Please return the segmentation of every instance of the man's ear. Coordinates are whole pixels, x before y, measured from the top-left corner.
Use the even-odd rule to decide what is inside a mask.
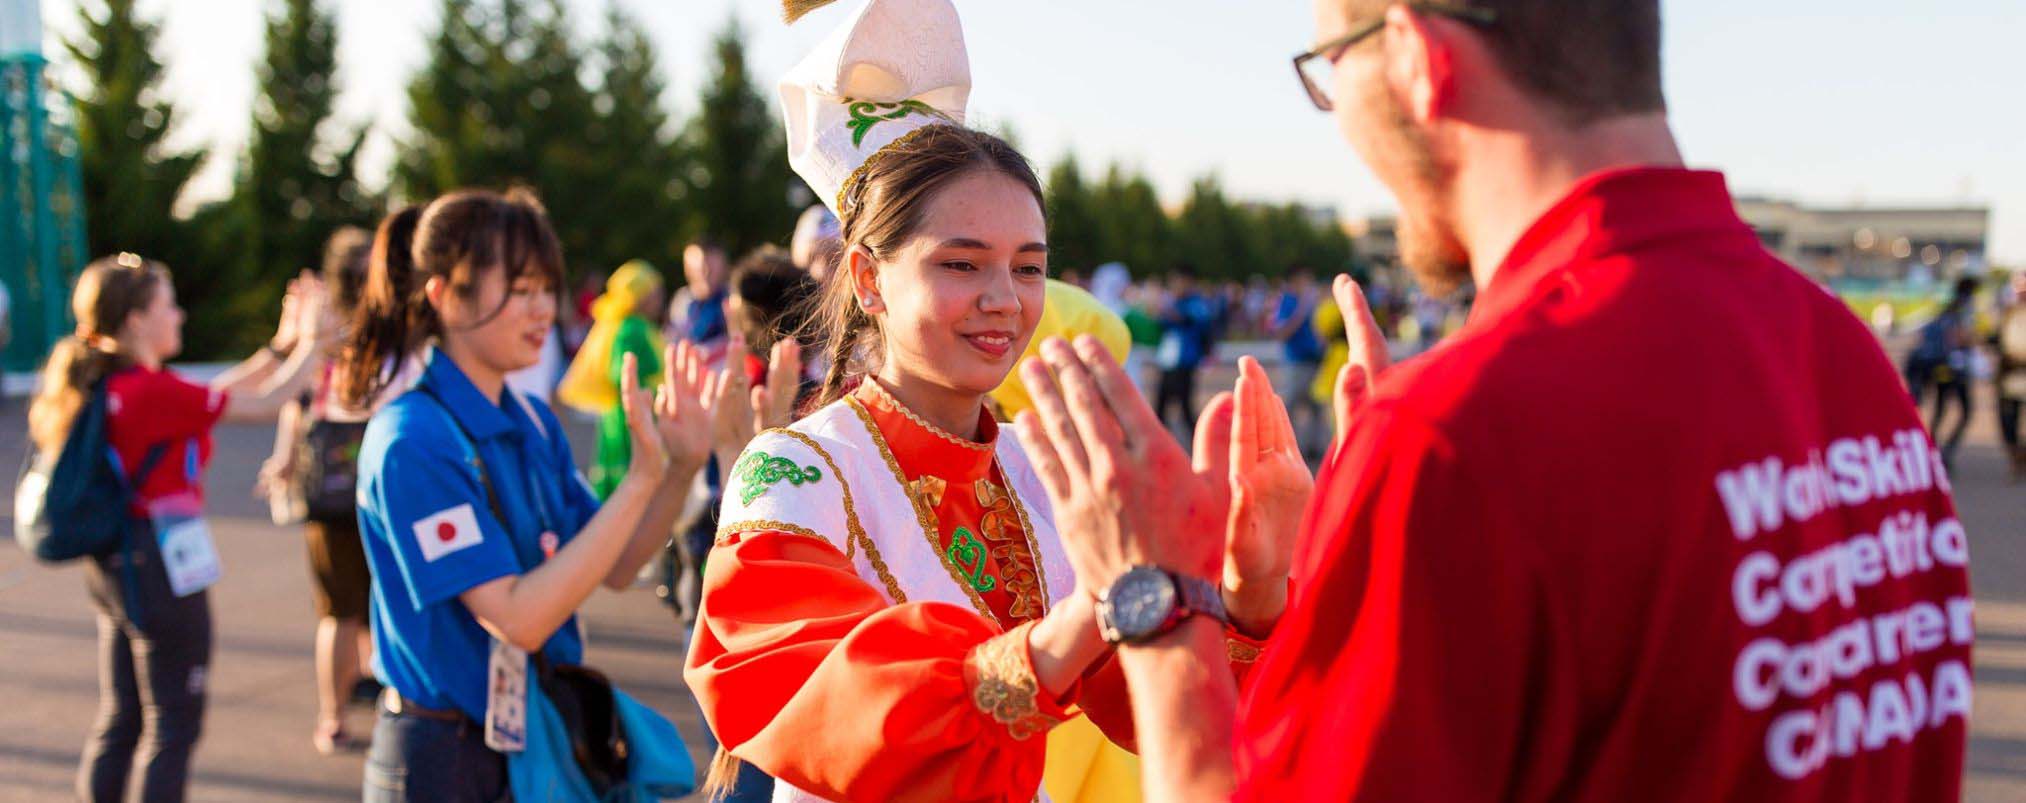
[[[1397,4],[1390,7],[1386,14],[1385,42],[1387,63],[1386,76],[1412,119],[1424,125],[1446,114],[1454,94],[1454,43],[1449,39],[1453,32],[1428,17]]]
[[[854,294],[861,309],[870,315],[884,311],[884,303],[877,284],[879,270],[877,261],[868,248],[859,244],[846,253],[845,265],[850,274]]]

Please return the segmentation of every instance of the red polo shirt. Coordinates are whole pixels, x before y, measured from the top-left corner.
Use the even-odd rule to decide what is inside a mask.
[[[1635,168],[1587,177],[1518,241],[1454,339],[1386,373],[1322,477],[1298,552],[1298,594],[1246,692],[1238,749],[1244,800],[1955,801],[1963,768],[1972,634],[1964,536],[1929,439],[1877,340],[1838,301],[1767,252],[1738,216],[1720,174]]]
[[[212,450],[211,430],[224,411],[229,396],[223,392],[189,382],[167,370],[137,366],[115,373],[107,379],[108,407],[108,439],[129,474],[138,472],[150,448],[157,443],[170,444],[157,465],[143,480],[135,495],[135,514],[145,514],[145,503],[188,490],[200,503],[203,499],[201,476]]]

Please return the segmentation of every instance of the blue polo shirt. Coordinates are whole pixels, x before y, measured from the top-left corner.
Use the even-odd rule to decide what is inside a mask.
[[[559,548],[569,542],[599,508],[579,474],[557,417],[542,401],[506,396],[497,404],[486,398],[453,361],[432,347],[417,385],[382,408],[369,422],[360,453],[358,499],[362,539],[373,574],[371,618],[375,674],[384,683],[423,707],[461,710],[482,722],[486,704],[486,674],[492,639],[457,596],[487,581],[520,573],[542,562],[541,534],[553,531]],[[582,645],[574,617],[547,640],[542,651],[555,663],[582,663]],[[499,507],[497,515],[472,455],[482,461]]]

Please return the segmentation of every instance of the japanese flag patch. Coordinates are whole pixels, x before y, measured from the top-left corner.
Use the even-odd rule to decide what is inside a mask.
[[[483,538],[473,507],[468,502],[443,510],[417,521],[412,527],[425,562],[432,562],[448,554],[481,543]]]

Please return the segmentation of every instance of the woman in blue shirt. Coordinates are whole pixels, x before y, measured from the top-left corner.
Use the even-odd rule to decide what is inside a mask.
[[[339,381],[348,404],[365,408],[388,387],[405,356],[420,353],[424,368],[413,386],[380,409],[369,424],[359,461],[360,526],[374,578],[371,605],[375,673],[387,687],[365,772],[365,801],[497,801],[511,798],[504,755],[488,743],[487,720],[512,722],[516,704],[491,705],[487,678],[498,671],[525,672],[517,649],[560,665],[581,664],[583,645],[573,612],[600,583],[620,590],[664,543],[710,440],[700,360],[686,349],[668,353],[669,372],[652,399],[627,371],[622,397],[634,443],[629,473],[601,507],[577,471],[559,422],[546,404],[507,389],[506,374],[536,363],[555,316],[563,260],[544,210],[529,194],[462,191],[438,198],[421,214],[410,249],[394,247],[382,231]]]

